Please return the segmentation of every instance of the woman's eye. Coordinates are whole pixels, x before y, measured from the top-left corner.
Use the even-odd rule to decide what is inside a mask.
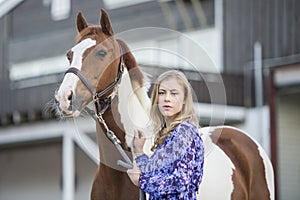
[[[97,51],[96,55],[97,53],[97,56],[103,57],[102,58],[106,56],[107,53],[103,50],[99,50],[101,51]]]
[[[162,95],[166,93],[162,91],[160,91],[159,90],[158,95]]]
[[[179,93],[171,93],[171,95],[175,96]]]

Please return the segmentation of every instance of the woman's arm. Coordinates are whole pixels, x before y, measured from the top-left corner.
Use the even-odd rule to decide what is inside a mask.
[[[145,140],[145,136],[143,132],[139,130],[135,130],[134,132],[134,136],[132,144],[133,149],[133,153],[135,157],[136,157],[140,156],[144,154],[143,149],[144,144],[146,139]],[[133,167],[134,168],[126,170],[129,177],[130,178],[134,185],[139,186],[140,171],[139,166],[135,163],[137,162],[133,162]]]
[[[189,164],[182,160],[177,160],[172,167],[168,168],[161,169],[160,171],[156,171],[155,173],[147,172],[149,173],[141,173],[141,175],[139,181],[139,187],[144,191],[149,194],[157,197],[166,195],[179,193],[187,190],[187,186],[190,184],[191,180],[191,175],[192,170],[189,168]]]

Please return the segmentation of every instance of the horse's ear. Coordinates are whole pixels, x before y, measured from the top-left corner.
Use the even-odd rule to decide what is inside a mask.
[[[77,27],[78,32],[80,32],[84,29],[88,27],[88,24],[85,18],[82,13],[83,12],[79,12],[77,15],[76,21]]]
[[[112,36],[114,34],[112,28],[107,12],[103,9],[101,9],[101,13],[100,24],[102,28],[102,32],[107,35]]]

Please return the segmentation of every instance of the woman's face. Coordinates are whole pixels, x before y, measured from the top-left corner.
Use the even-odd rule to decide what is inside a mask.
[[[178,80],[175,78],[168,78],[170,79],[163,80],[160,85],[158,89],[158,106],[161,113],[165,118],[172,118],[182,110],[182,108],[184,101],[184,90],[183,86],[179,84]]]

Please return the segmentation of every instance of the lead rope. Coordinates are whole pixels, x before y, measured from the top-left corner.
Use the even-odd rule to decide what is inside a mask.
[[[104,119],[103,118],[102,114],[94,114],[96,113],[87,107],[84,109],[92,116],[95,121],[97,121],[103,125],[106,130],[106,134],[107,136],[113,143],[123,158],[126,162],[119,160],[117,161],[117,165],[121,166],[128,169],[132,169],[133,167],[132,161],[129,158],[125,152],[122,148],[120,144],[121,144],[120,140],[117,138],[113,131],[110,130],[107,125]],[[146,195],[144,191],[140,189],[139,190],[139,200],[146,200]]]
[[[120,140],[116,137],[115,133],[109,129],[104,119],[103,118],[102,114],[96,114],[96,118],[98,119],[98,122],[102,124],[106,130],[106,134],[107,136],[113,143],[116,147],[119,152],[125,161],[119,160],[117,162],[118,165],[124,167],[128,169],[132,169],[133,167],[132,161],[130,159],[122,148],[120,144],[121,144]]]

